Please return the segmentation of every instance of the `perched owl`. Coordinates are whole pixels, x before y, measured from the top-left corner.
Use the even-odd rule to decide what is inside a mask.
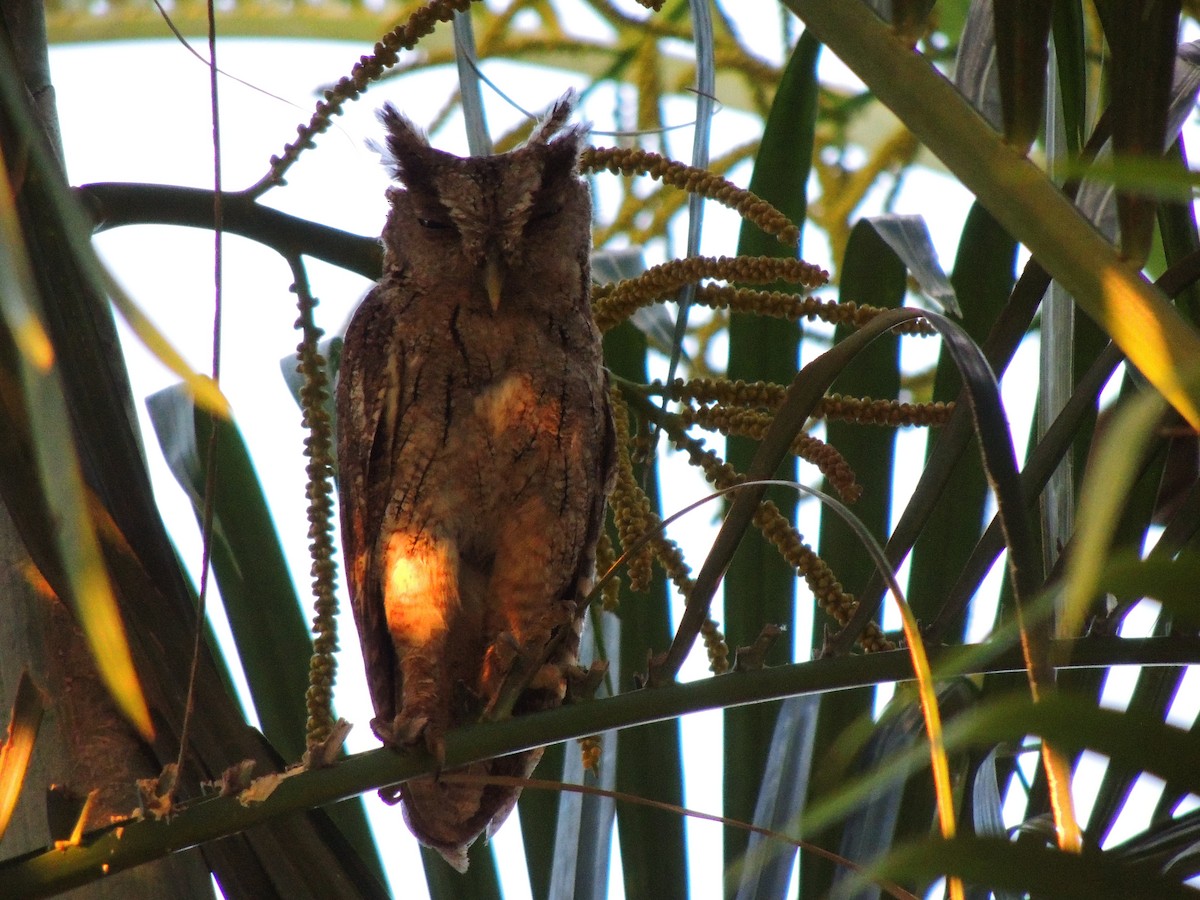
[[[337,388],[342,529],[350,593],[376,716],[371,725],[383,742],[399,748],[421,743],[440,755],[447,730],[481,719],[515,694],[514,715],[555,707],[564,697],[566,674],[575,662],[585,595],[594,576],[594,553],[613,465],[614,439],[598,336],[589,305],[590,193],[577,171],[584,129],[564,127],[573,107],[570,95],[558,103],[524,146],[503,155],[463,159],[431,148],[416,126],[388,105],[380,114],[387,131],[385,160],[402,186],[389,189],[383,278],[359,306],[347,329]],[[510,787],[455,784],[432,777],[409,782],[398,789],[410,830],[462,872],[467,867],[467,848],[482,832],[493,833],[510,813],[520,791]],[[528,777],[542,753],[534,750],[469,766],[466,772]]]

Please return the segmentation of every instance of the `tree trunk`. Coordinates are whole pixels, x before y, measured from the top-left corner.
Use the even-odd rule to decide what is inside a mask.
[[[110,815],[126,815],[137,806],[136,779],[157,775],[157,765],[149,750],[119,715],[95,671],[82,635],[70,612],[50,589],[29,556],[6,509],[0,505],[0,596],[4,602],[0,620],[0,694],[6,707],[13,699],[22,670],[27,670],[47,704],[23,790],[3,843],[6,857],[38,849],[69,834],[78,804],[93,788],[99,791],[88,817],[88,829],[108,824]],[[74,898],[176,897],[183,898],[213,898],[212,881],[200,852],[193,850],[102,879],[65,895]]]
[[[0,596],[5,604],[0,619],[0,709],[12,702],[22,670],[27,670],[47,705],[20,800],[3,844],[7,855],[33,850],[68,836],[77,816],[78,803],[97,790],[86,821],[88,829],[108,824],[111,817],[128,815],[137,805],[136,780],[156,775],[160,769],[150,749],[121,717],[96,673],[87,645],[69,609],[55,594],[32,559],[7,509],[0,505]],[[16,0],[0,5],[0,23],[15,60],[32,109],[61,166],[62,155],[47,56],[43,4],[38,0]],[[149,896],[212,898],[212,880],[200,852],[192,850],[128,872],[119,873],[72,892],[68,896],[95,898]]]
[[[0,148],[12,181],[25,250],[34,272],[29,303],[40,315],[51,345],[95,524],[119,604],[134,661],[157,731],[152,747],[139,740],[118,716],[96,676],[69,609],[54,596],[70,596],[35,456],[12,322],[0,315],[0,497],[7,513],[0,522],[4,594],[0,594],[1,705],[10,703],[24,663],[52,703],[21,812],[22,840],[5,843],[5,850],[40,846],[51,840],[40,798],[50,778],[77,795],[103,786],[93,825],[133,810],[135,778],[155,776],[177,756],[196,624],[194,599],[157,512],[147,474],[129,386],[108,301],[69,238],[79,224],[68,212],[48,68],[40,0],[0,2]],[[322,809],[266,824],[157,865],[143,866],[119,890],[121,896],[211,896],[211,869],[228,898],[386,897],[375,876]],[[179,796],[196,797],[201,780],[216,780],[226,768],[253,759],[258,774],[281,769],[283,763],[261,734],[247,725],[235,700],[227,693],[217,661],[202,647],[195,689],[195,715]]]

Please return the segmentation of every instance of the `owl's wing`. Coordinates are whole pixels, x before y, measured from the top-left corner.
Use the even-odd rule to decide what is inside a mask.
[[[388,298],[389,292],[379,285],[370,292],[354,313],[346,334],[337,387],[339,494],[346,576],[354,615],[359,633],[372,700],[378,718],[389,722],[394,718],[397,692],[395,651],[387,628],[379,573],[381,568],[379,539],[391,491],[390,471],[403,368],[402,352]]]
[[[604,527],[606,503],[615,481],[617,462],[616,436],[609,397],[609,381],[606,373],[601,369],[594,399],[599,427],[589,474],[591,487],[585,519],[587,530],[585,538],[579,545],[570,580],[566,582],[560,599],[574,601],[576,605],[573,634],[561,651],[572,663],[578,650],[579,637],[586,608],[582,601],[591,590],[596,578],[604,573],[596,572],[596,546]]]
[[[597,400],[600,408],[601,436],[597,450],[594,486],[587,538],[584,545],[587,551],[582,557],[578,569],[580,580],[588,582],[587,590],[590,590],[590,580],[603,574],[595,571],[595,548],[604,527],[606,503],[614,484],[617,471],[617,453],[615,429],[609,396],[610,385],[607,372],[602,368]],[[579,613],[581,617],[584,611],[581,606]]]

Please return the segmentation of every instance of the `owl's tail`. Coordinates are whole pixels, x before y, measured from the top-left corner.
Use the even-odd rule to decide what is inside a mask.
[[[468,870],[468,848],[485,831],[489,838],[504,822],[516,804],[522,789],[508,785],[454,782],[445,776],[463,774],[479,778],[491,776],[528,778],[542,755],[542,748],[472,764],[437,777],[415,779],[400,786],[403,813],[409,828],[420,842],[438,851],[449,864],[461,873]]]

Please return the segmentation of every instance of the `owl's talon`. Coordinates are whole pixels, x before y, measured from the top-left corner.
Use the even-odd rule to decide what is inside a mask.
[[[486,721],[507,718],[518,699],[526,690],[547,691],[561,696],[564,672],[562,664],[545,662],[547,655],[547,646],[545,641],[532,640],[518,650],[489,688],[489,682],[484,682],[484,695],[490,695],[491,699],[484,709],[481,718]]]
[[[397,715],[392,722],[386,723],[377,718],[372,720],[371,727],[374,734],[386,745],[398,750],[408,749],[417,744],[428,727],[429,720],[427,716],[411,717]]]
[[[500,685],[504,683],[517,660],[521,655],[522,649],[515,636],[509,631],[502,631],[486,650],[480,677],[481,695],[486,696],[495,696]]]
[[[428,716],[407,717],[402,714],[396,716],[391,723],[385,723],[377,719],[372,720],[371,727],[376,736],[387,746],[399,752],[409,751],[423,744],[428,753],[433,757],[436,763],[435,775],[444,767],[446,751],[443,728],[431,724]],[[381,789],[380,796],[387,802],[395,802],[383,796],[383,791],[391,789]],[[400,796],[396,793],[396,800]]]
[[[566,694],[565,698],[567,702],[577,702],[593,699],[599,686],[608,670],[609,666],[607,660],[594,660],[587,670],[581,666],[566,666],[564,673]]]
[[[512,632],[507,630],[499,633],[492,646],[502,647],[506,647],[515,653],[517,653],[521,650],[521,646],[516,637]]]
[[[424,742],[427,750],[434,757],[436,764],[435,776],[444,768],[446,754],[444,733],[439,729],[428,727],[424,733]]]
[[[393,736],[391,725],[385,723],[378,718],[371,719],[370,726],[372,732],[384,745],[398,749],[398,746]]]

